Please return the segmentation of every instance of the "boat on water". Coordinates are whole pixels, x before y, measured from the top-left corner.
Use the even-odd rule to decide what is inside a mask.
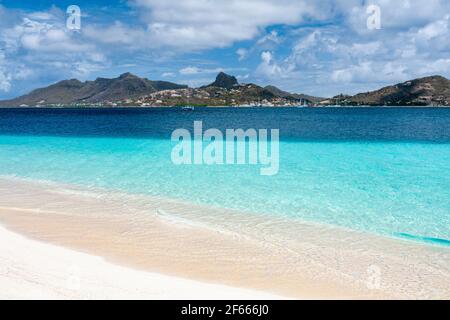
[[[182,110],[185,111],[194,111],[194,109],[195,109],[193,105],[190,104],[189,99],[189,94],[187,97],[186,105],[185,103],[183,107],[182,105]]]

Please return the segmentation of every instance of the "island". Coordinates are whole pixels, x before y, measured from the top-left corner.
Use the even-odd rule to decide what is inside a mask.
[[[134,75],[130,73],[125,73],[114,79],[98,78],[93,81],[82,82],[76,79],[65,80],[44,88],[39,88],[25,95],[9,100],[0,101],[0,107],[114,107],[121,106],[150,107],[189,106],[205,106],[213,107],[222,106],[245,107],[318,107],[341,106],[363,107],[378,106],[431,106],[448,107],[450,103],[450,80],[440,76],[431,76],[408,81],[369,92],[361,93],[352,96],[343,94],[330,98],[317,97],[305,94],[291,93],[270,85],[264,87],[251,83],[239,83],[236,77],[220,72],[213,83],[197,88],[191,88],[186,85],[163,81],[154,81]]]

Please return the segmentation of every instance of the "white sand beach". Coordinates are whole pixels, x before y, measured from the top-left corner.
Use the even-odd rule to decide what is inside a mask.
[[[260,299],[270,298],[345,299],[450,299],[450,250],[446,248],[387,238],[341,229],[284,220],[267,222],[264,217],[245,214],[245,218],[238,212],[223,212],[213,208],[189,205],[170,200],[109,193],[97,193],[72,186],[4,178],[0,178],[0,298],[51,299]],[[221,223],[211,219],[226,214],[227,219]]]
[[[0,225],[0,299],[167,299],[280,299],[281,297],[257,291],[203,283],[165,275],[134,270],[108,263],[104,259],[53,245],[31,240],[10,231]]]

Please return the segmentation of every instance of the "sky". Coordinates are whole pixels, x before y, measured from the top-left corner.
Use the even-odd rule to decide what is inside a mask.
[[[241,83],[271,84],[288,91],[326,97],[342,93],[353,94],[420,77],[439,74],[450,78],[450,0],[229,0],[76,0],[66,1],[0,0],[0,99],[11,98],[65,79],[93,80],[99,77],[116,77],[127,71],[152,80],[165,80],[197,87],[212,82],[219,71],[235,75]],[[80,8],[79,21],[67,11],[72,4]]]

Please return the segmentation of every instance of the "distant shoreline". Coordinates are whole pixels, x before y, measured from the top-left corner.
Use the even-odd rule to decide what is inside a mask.
[[[335,105],[331,106],[256,106],[258,107],[250,106],[194,106],[194,108],[203,109],[201,108],[214,109],[221,109],[225,108],[236,109],[260,109],[264,108],[273,109],[383,109],[387,108],[398,109],[404,109],[408,108],[419,109],[439,109],[450,108],[450,105],[446,106],[425,105],[421,106],[416,106],[412,105],[406,106],[385,106],[383,105],[365,106]],[[36,109],[106,109],[110,110],[119,109],[180,109],[184,107],[180,106],[130,106],[122,105],[120,106],[45,106],[29,106],[25,107],[9,106],[0,106],[0,109],[21,109],[19,110]]]
[[[343,94],[326,98],[313,96],[305,94],[288,92],[271,85],[263,87],[252,83],[239,83],[236,77],[220,72],[214,82],[208,85],[196,88],[191,88],[187,86],[163,81],[152,81],[129,73],[125,73],[116,78],[82,82],[76,79],[64,80],[44,88],[40,88],[20,97],[0,101],[0,105],[4,106],[8,105],[21,107],[47,105],[62,107],[71,106],[86,106],[93,105],[97,107],[136,106],[148,107],[161,106],[222,106],[227,105],[235,107],[256,107],[260,106],[275,107],[287,106],[291,107],[344,106],[360,107],[375,106],[450,106],[450,81],[444,77],[436,75],[412,80],[385,87],[378,90],[351,95]]]

